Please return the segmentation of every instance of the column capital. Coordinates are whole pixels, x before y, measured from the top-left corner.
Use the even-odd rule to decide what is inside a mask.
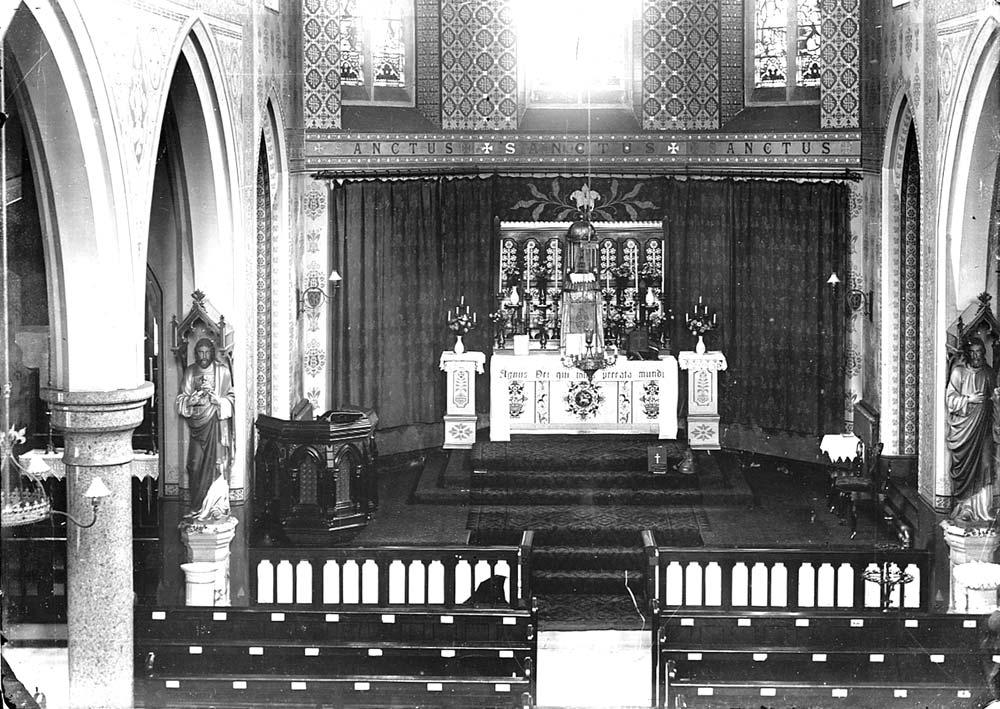
[[[136,388],[97,392],[69,392],[44,387],[41,391],[41,397],[49,404],[51,411],[51,424],[55,429],[63,432],[66,438],[64,461],[67,465],[88,466],[116,465],[129,463],[133,456],[131,441],[131,433],[142,421],[144,404],[153,395],[154,387],[149,381]]]

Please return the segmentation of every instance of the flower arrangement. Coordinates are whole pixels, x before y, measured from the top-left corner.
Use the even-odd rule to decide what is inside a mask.
[[[501,308],[493,312],[488,315],[489,320],[495,325],[500,324],[505,324],[508,318],[508,316],[505,308]]]
[[[685,314],[686,327],[693,335],[700,336],[714,329],[717,323],[717,315],[713,313],[710,315],[708,306],[702,303],[702,298],[699,296],[699,301],[694,307],[694,314]]]

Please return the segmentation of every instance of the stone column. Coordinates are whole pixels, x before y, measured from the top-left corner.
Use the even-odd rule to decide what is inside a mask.
[[[153,384],[145,383],[137,389],[102,392],[67,392],[43,388],[42,397],[50,404],[52,426],[64,434],[68,513],[86,524],[92,517],[91,502],[82,495],[94,477],[99,475],[112,494],[100,503],[96,525],[86,529],[67,523],[67,580],[69,687],[70,706],[81,709],[99,706],[113,709],[133,707],[133,586],[131,488],[132,433],[143,417],[143,404],[153,393]]]
[[[485,355],[480,352],[457,352],[445,351],[440,355],[439,368],[447,373],[447,412],[444,417],[444,449],[468,449],[472,447],[476,438],[475,376],[484,372]]]

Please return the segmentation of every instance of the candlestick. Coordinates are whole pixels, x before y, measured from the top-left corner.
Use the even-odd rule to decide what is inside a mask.
[[[464,296],[463,294],[460,298],[460,305],[464,305]]]

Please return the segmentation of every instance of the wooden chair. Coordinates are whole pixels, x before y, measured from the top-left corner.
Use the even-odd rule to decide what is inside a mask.
[[[858,453],[853,471],[847,475],[836,478],[833,483],[836,510],[839,516],[846,515],[851,533],[849,538],[853,539],[857,533],[857,505],[859,500],[875,500],[878,488],[880,458],[884,443],[878,442],[869,454],[864,442],[858,441]]]

